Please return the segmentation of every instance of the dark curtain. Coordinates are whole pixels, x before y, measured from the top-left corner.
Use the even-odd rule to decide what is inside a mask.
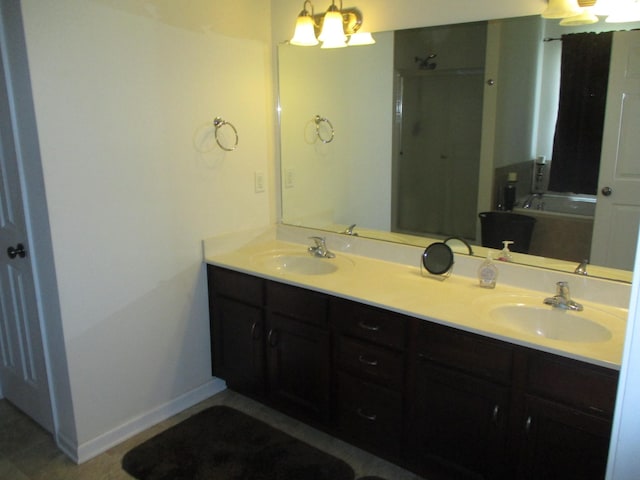
[[[612,38],[612,32],[604,33],[585,33],[562,35],[561,79],[559,105],[553,148],[549,187],[550,191],[596,194],[601,151]]]

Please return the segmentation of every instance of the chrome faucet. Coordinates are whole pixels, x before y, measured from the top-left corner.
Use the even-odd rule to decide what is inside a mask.
[[[326,246],[326,242],[324,237],[312,236],[310,239],[314,240],[315,245],[308,248],[309,253],[316,257],[327,258],[334,258],[335,254],[329,251]]]
[[[358,236],[358,233],[353,231],[355,230],[356,224],[352,224],[343,231],[341,233],[348,235],[354,236]]]
[[[570,294],[569,286],[568,282],[560,281],[556,285],[556,295],[549,297],[544,300],[544,304],[550,305],[555,308],[577,311],[582,311],[584,306],[572,300]]]
[[[588,275],[587,270],[587,266],[590,260],[586,259],[585,259],[577,266],[574,272],[574,273],[582,275]]]

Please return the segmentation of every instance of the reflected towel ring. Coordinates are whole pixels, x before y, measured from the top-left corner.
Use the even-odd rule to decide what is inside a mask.
[[[233,124],[226,121],[220,117],[216,117],[213,122],[215,129],[215,136],[216,142],[220,148],[226,151],[232,151],[236,149],[238,144],[239,138],[237,131]],[[227,147],[222,144],[219,135],[219,130],[225,125],[229,126],[233,131],[235,137],[235,141],[232,147]]]
[[[326,144],[332,142],[334,138],[334,129],[332,124],[327,118],[316,115],[314,120],[316,125],[316,132],[317,136],[320,140],[322,142]],[[328,126],[330,131],[330,135],[326,135],[324,139],[321,133],[321,124],[325,122]]]

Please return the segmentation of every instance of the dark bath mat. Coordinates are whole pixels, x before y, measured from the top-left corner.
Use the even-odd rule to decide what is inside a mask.
[[[123,458],[122,465],[125,471],[139,480],[353,480],[355,475],[353,470],[348,464],[256,419],[229,407],[217,406],[203,411],[172,427],[127,452]]]

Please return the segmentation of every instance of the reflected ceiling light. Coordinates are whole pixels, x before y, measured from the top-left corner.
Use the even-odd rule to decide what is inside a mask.
[[[586,7],[582,9],[582,13],[576,16],[568,17],[561,20],[559,24],[562,26],[572,26],[587,25],[597,23],[599,20],[597,16],[593,12],[590,7]]]
[[[541,15],[543,18],[552,19],[558,19],[580,15],[583,12],[577,0],[549,0],[547,8]]]
[[[597,0],[591,10],[595,15],[600,16],[607,16],[611,14],[613,10],[615,4],[617,0]]]
[[[342,48],[348,46],[367,45],[374,44],[375,41],[370,33],[359,31],[362,24],[362,13],[356,8],[351,7],[344,9],[340,0],[340,8],[337,7],[334,0],[330,6],[324,14],[314,14],[314,9],[311,1],[307,0],[303,4],[303,9],[297,17],[296,26],[293,37],[290,41],[291,45],[308,46],[318,45],[318,40],[322,42],[321,48]]]
[[[636,0],[619,0],[612,4],[611,14],[605,20],[606,23],[623,23],[640,21],[640,1]]]
[[[606,23],[617,23],[636,22],[640,21],[640,0],[548,0],[548,4],[547,9],[540,15],[544,18],[553,19],[561,19],[560,26],[573,26],[593,24],[599,21],[598,16],[606,16]]]
[[[348,46],[355,46],[368,45],[375,44],[375,40],[370,32],[363,32],[359,31],[351,35],[348,42]]]

